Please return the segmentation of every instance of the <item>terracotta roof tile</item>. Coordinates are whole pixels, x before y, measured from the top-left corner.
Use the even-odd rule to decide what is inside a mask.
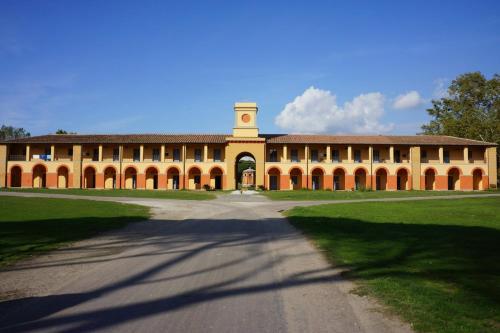
[[[459,145],[494,146],[497,144],[467,139],[448,136],[434,136],[426,135],[404,136],[362,135],[307,135],[285,134],[263,134],[259,136],[265,138],[267,143],[274,144],[379,144],[402,145]],[[180,143],[200,143],[223,144],[226,142],[226,138],[232,136],[229,134],[143,134],[79,135],[54,135],[36,136],[4,141],[6,143],[27,143],[34,144],[38,143],[43,144],[59,143],[78,144],[106,144],[155,143],[159,144]]]

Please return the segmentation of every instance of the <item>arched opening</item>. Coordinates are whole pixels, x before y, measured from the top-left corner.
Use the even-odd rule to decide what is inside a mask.
[[[21,187],[22,181],[22,170],[19,166],[15,166],[11,168],[10,175],[10,186],[13,187]]]
[[[157,169],[153,167],[149,167],[146,171],[146,189],[158,189],[158,171]]]
[[[460,188],[460,173],[458,169],[456,168],[451,168],[448,172],[448,190],[459,190]]]
[[[355,171],[355,189],[358,190],[362,190],[366,189],[366,182],[367,178],[366,171],[363,169],[361,168]]]
[[[57,173],[57,187],[60,188],[66,188],[68,187],[69,171],[67,167],[63,166],[62,166],[58,168]]]
[[[179,171],[177,168],[173,167],[167,170],[167,189],[169,189],[178,190],[180,187],[180,182],[179,184],[180,179],[179,175]]]
[[[408,190],[408,171],[404,168],[397,171],[397,190]]]
[[[237,188],[255,188],[256,172],[256,161],[254,156],[250,153],[246,152],[242,152],[236,157],[235,162],[235,183]]]
[[[210,187],[216,190],[221,190],[223,187],[223,183],[222,179],[223,175],[223,172],[220,168],[216,167],[215,167],[210,170]]]
[[[193,190],[200,190],[201,188],[201,170],[197,167],[193,167],[189,170],[188,175],[188,189]]]
[[[280,190],[280,181],[281,173],[279,169],[274,167],[268,170],[269,190]]]
[[[298,168],[294,168],[290,170],[289,175],[290,173],[290,178],[291,186],[293,190],[297,190],[302,189],[302,170]]]
[[[482,176],[483,178],[482,170],[478,169],[475,169],[473,172],[473,190],[481,190],[483,189],[482,184]]]
[[[425,173],[425,190],[434,190],[435,188],[435,173],[434,169],[427,169]]]
[[[87,167],[84,172],[84,182],[83,187],[88,189],[91,188],[95,188],[96,184],[96,172],[94,168],[92,167]]]
[[[345,190],[345,172],[343,169],[339,168],[338,167],[335,171],[334,169],[333,185],[333,189],[336,190]]]
[[[311,186],[312,190],[320,190],[324,188],[324,174],[323,170],[319,168],[316,168],[312,170],[311,175],[312,175],[311,180]]]
[[[376,171],[376,190],[386,190],[387,188],[387,172],[385,169],[381,168]]]
[[[33,188],[45,188],[46,186],[46,170],[45,166],[41,165],[38,165],[33,168],[33,179],[32,184]]]
[[[132,167],[128,167],[125,171],[125,188],[128,189],[137,189],[137,173],[136,169]]]
[[[116,187],[116,172],[115,168],[111,167],[107,167],[104,171],[104,188],[107,189],[115,189]]]

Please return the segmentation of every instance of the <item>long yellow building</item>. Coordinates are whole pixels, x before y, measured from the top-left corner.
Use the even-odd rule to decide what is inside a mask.
[[[96,188],[101,190],[114,188],[171,190],[180,189],[201,189],[209,187],[216,189],[233,189],[237,187],[237,164],[243,156],[255,160],[255,186],[272,190],[320,189],[351,190],[366,188],[377,190],[482,190],[497,186],[496,144],[447,136],[361,136],[260,134],[256,123],[258,110],[256,103],[235,103],[235,123],[232,134],[184,134],[180,135],[160,134],[101,135],[49,135],[30,137],[0,142],[0,187]]]

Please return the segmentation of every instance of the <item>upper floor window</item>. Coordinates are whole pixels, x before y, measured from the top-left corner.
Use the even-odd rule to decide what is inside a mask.
[[[196,162],[201,162],[202,160],[202,153],[201,149],[198,148],[194,150],[194,158]]]
[[[92,160],[94,161],[98,161],[99,157],[99,149],[95,148],[97,149],[93,149],[93,155]]]
[[[299,162],[298,150],[296,149],[292,149],[291,152],[291,161],[294,162]]]
[[[140,149],[138,148],[134,148],[133,151],[133,161],[140,161]]]
[[[278,154],[277,149],[270,149],[269,152],[269,161],[272,162],[277,162],[278,160]]]
[[[152,152],[152,157],[153,161],[160,161],[160,149],[156,148],[154,148]]]
[[[68,151],[68,156],[73,156],[73,148],[69,148]]]
[[[472,150],[468,150],[468,160],[471,161],[473,160],[473,154]]]
[[[334,162],[340,162],[340,157],[339,150],[333,150],[332,153],[332,158]]]
[[[395,150],[394,153],[394,159],[395,163],[401,163],[401,154],[400,150]]]
[[[373,153],[373,161],[377,163],[380,162],[380,154],[379,150],[374,150]]]
[[[421,160],[422,160],[426,161],[427,159],[427,151],[425,150],[421,150]]]
[[[219,149],[214,149],[214,156],[213,158],[215,162],[220,162],[221,160],[221,150]]]
[[[119,148],[114,148],[113,151],[113,161],[119,161]]]
[[[361,155],[361,150],[355,150],[354,153],[354,161],[359,163],[362,162]]]
[[[450,163],[450,155],[448,150],[445,150],[443,153],[443,157],[444,163]]]
[[[318,150],[311,150],[311,161],[313,162],[317,162],[319,161]]]
[[[179,160],[180,162],[180,155],[181,157],[180,150],[179,148],[175,148],[174,150],[173,148],[173,160],[178,162]]]

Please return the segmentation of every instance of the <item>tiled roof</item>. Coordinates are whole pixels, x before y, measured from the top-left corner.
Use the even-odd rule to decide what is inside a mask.
[[[73,135],[69,134],[59,135],[46,135],[29,137],[5,141],[9,143],[38,143],[42,144],[57,143],[86,144],[107,144],[154,143],[225,143],[228,135],[218,134],[135,134],[113,135]]]
[[[267,143],[286,144],[367,144],[414,145],[467,145],[490,146],[496,145],[495,143],[491,143],[480,141],[449,136],[427,135],[401,136],[369,135],[301,135],[287,134],[281,135],[277,134],[275,135],[264,135]]]
[[[448,136],[416,135],[412,136],[352,135],[306,135],[284,134],[264,134],[259,136],[265,138],[267,143],[274,144],[377,144],[404,145],[448,145],[493,146],[497,144]],[[133,134],[111,135],[55,135],[50,135],[36,136],[3,141],[7,143],[48,144],[58,143],[79,144],[109,144],[154,143],[158,144],[181,143],[213,143],[223,144],[226,142],[226,138],[232,136],[229,134]]]

